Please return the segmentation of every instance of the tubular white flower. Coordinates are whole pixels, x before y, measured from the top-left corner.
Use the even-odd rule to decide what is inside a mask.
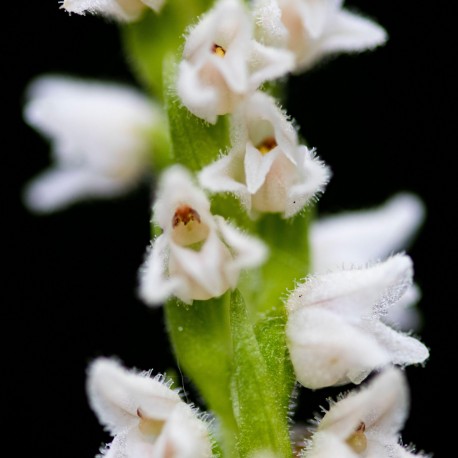
[[[297,287],[290,296],[287,303],[289,314],[286,331],[289,350],[298,381],[306,387],[313,389],[348,383],[360,383],[372,371],[391,363],[402,366],[424,362],[429,355],[428,349],[415,338],[394,330],[383,322],[383,318],[391,307],[403,296],[412,282],[413,271],[411,259],[405,255],[397,255],[383,262],[365,268],[342,270],[308,277],[305,282]]]
[[[335,403],[331,403],[330,407],[319,423],[316,431],[312,437],[303,456],[310,458],[349,458],[366,457],[389,458],[405,458],[417,456],[401,445],[400,432],[407,417],[409,405],[409,396],[407,384],[404,375],[398,370],[391,368],[380,374],[366,386],[357,391],[350,392],[347,396]]]
[[[204,300],[221,295],[229,289],[236,286],[241,269],[257,266],[264,261],[266,254],[266,247],[259,241],[242,233],[230,225],[221,217],[212,215],[210,211],[210,203],[204,193],[194,185],[188,173],[181,166],[174,166],[165,173],[160,184],[157,198],[154,208],[154,221],[164,232],[155,239],[140,272],[140,296],[149,305],[159,305],[172,294],[189,304],[194,300]]]
[[[202,186],[213,192],[231,192],[238,196],[251,215],[261,212],[281,212],[285,218],[291,217],[298,212],[308,203],[323,191],[330,177],[330,170],[303,145],[299,145],[296,130],[286,116],[276,105],[274,99],[262,92],[255,92],[233,116],[232,148],[228,154],[202,170],[199,176]]]
[[[208,458],[212,456],[211,443],[207,426],[199,417],[191,406],[182,401],[178,393],[170,388],[170,383],[166,383],[161,375],[151,378],[150,372],[138,373],[124,369],[116,360],[105,358],[98,358],[90,366],[88,371],[87,388],[89,403],[101,422],[114,438],[102,455],[111,458]]]
[[[30,86],[24,112],[24,117],[28,124],[50,139],[52,146],[52,153],[55,164],[47,171],[35,178],[26,188],[24,197],[26,205],[32,210],[39,212],[51,212],[65,207],[79,200],[94,197],[109,197],[121,194],[136,185],[148,168],[150,143],[148,136],[148,130],[163,119],[160,109],[140,93],[131,88],[113,84],[106,84],[58,76],[46,76],[36,80]]]
[[[140,17],[145,8],[148,7],[159,12],[166,0],[63,0],[61,8],[71,13],[83,15],[87,12],[93,14],[99,14],[107,18],[122,22],[128,22],[136,20]]]
[[[412,194],[401,193],[394,196],[378,208],[356,212],[348,212],[329,217],[325,217],[313,222],[310,227],[311,269],[314,273],[325,272],[343,266],[362,265],[383,259],[397,251],[405,248],[424,220],[425,214],[425,207],[419,198]],[[420,298],[420,289],[413,284],[400,301],[393,306],[385,318],[392,324],[396,324],[401,329],[414,329],[419,322],[419,317],[416,308],[412,307]]]
[[[361,16],[342,9],[343,0],[256,0],[254,6],[254,13],[259,37],[266,45],[284,46],[295,54],[297,72],[308,68],[325,55],[341,52],[358,52],[373,48],[382,44],[386,41],[386,32],[378,25],[372,21]]]
[[[294,62],[293,56],[289,51],[267,47],[254,41],[252,37],[252,21],[246,9],[240,0],[220,0],[200,21],[188,34],[183,54],[183,59],[180,63],[177,82],[177,92],[183,103],[193,114],[211,123],[215,123],[218,115],[231,113],[247,94],[254,91],[262,83],[282,76],[292,70]]]

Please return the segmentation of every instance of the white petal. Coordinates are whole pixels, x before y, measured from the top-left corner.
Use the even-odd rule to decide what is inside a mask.
[[[267,247],[258,239],[252,236],[249,236],[243,233],[229,224],[221,217],[217,217],[218,225],[220,231],[223,239],[234,253],[234,259],[231,268],[237,271],[241,269],[257,267],[265,261],[267,256]]]
[[[191,409],[186,404],[181,404],[176,406],[155,445],[155,453],[154,457],[161,458],[166,458],[173,455],[174,458],[210,458],[212,455],[211,444],[208,430],[204,422],[195,416]]]
[[[251,194],[255,194],[264,183],[267,175],[271,168],[279,153],[278,148],[264,155],[256,148],[251,143],[247,143],[244,164],[247,190]]]
[[[321,272],[346,263],[350,265],[360,265],[381,259],[405,247],[423,221],[425,212],[424,205],[417,196],[410,194],[399,194],[393,197],[380,207],[366,211],[344,213],[334,216],[322,218],[312,223],[310,234],[312,254],[312,271]]]
[[[230,192],[238,194],[247,193],[246,185],[241,182],[243,180],[244,174],[243,152],[241,153],[234,149],[228,155],[224,156],[207,166],[203,168],[199,174],[199,181],[202,186],[212,192]]]
[[[294,215],[310,202],[318,197],[324,190],[330,179],[331,175],[330,169],[320,160],[315,156],[304,146],[298,147],[298,155],[302,155],[303,159],[297,165],[299,178],[298,182],[289,189],[286,206],[283,217],[288,218]]]
[[[319,38],[323,33],[329,19],[333,14],[341,5],[344,2],[341,0],[303,0],[301,3],[301,7],[302,19],[308,32],[313,39]]]
[[[366,330],[376,338],[380,345],[384,347],[390,354],[390,358],[393,364],[402,365],[418,364],[424,362],[429,356],[429,351],[425,345],[415,338],[394,330],[381,322],[371,322],[367,324]]]
[[[317,431],[313,436],[305,455],[308,458],[358,458],[358,456],[348,445],[333,434],[326,431]]]
[[[252,51],[249,64],[250,68],[250,89],[253,91],[257,89],[262,83],[276,79],[284,76],[293,70],[295,62],[294,54],[284,49],[265,46],[257,42],[253,41],[252,44]]]
[[[195,251],[189,248],[181,247],[175,244],[171,244],[171,262],[173,262],[169,269],[170,276],[183,276],[182,280],[186,283],[186,287],[182,290],[177,290],[174,294],[185,302],[192,302],[192,300],[206,300],[212,297],[218,297],[228,290],[231,285],[226,274],[226,265],[231,262],[232,257],[227,247],[223,244],[214,231],[209,234],[209,235],[200,251]]]
[[[102,198],[115,197],[125,192],[130,187],[123,183],[113,179],[92,173],[86,170],[70,169],[51,169],[38,176],[29,183],[25,189],[24,194],[24,203],[29,209],[38,213],[46,213],[60,210],[82,199],[86,199],[95,197]]]
[[[159,420],[167,420],[175,405],[182,402],[178,394],[156,379],[150,378],[148,374],[140,374],[124,369],[117,361],[106,358],[97,358],[90,366],[88,370],[87,389],[90,405],[99,418],[100,422],[106,426],[113,435],[132,427],[140,421],[137,415],[138,408],[149,418]]]
[[[364,268],[341,270],[309,277],[303,284],[296,288],[289,298],[287,304],[290,311],[307,307],[317,306],[326,308],[349,318],[349,319],[359,317],[376,318],[382,314],[403,295],[412,282],[413,270],[411,259],[405,255],[397,255],[383,262]]]
[[[256,38],[264,44],[278,47],[285,48],[288,34],[287,30],[281,20],[281,9],[279,8],[277,0],[254,0],[253,5],[253,13],[256,26]]]
[[[403,426],[408,413],[409,401],[409,395],[406,381],[401,371],[392,368],[386,370],[377,376],[367,385],[356,391],[351,392],[347,397],[332,405],[319,424],[318,430],[331,433],[342,440],[346,440],[351,435],[362,421],[365,425],[367,438],[375,434],[378,440],[383,439],[387,441],[386,445],[394,445],[397,441],[397,434]]]
[[[166,299],[182,286],[183,282],[180,278],[176,277],[169,278],[167,274],[167,268],[169,259],[168,240],[162,233],[154,242],[148,253],[145,261],[139,271],[139,297],[149,305],[157,306],[163,304]]]
[[[382,321],[394,328],[405,331],[418,329],[421,323],[421,317],[419,311],[415,306],[419,301],[421,297],[421,291],[417,284],[413,284],[401,298],[401,299],[390,308],[385,316],[382,316]]]
[[[298,381],[307,388],[315,389],[335,385],[339,385],[351,382],[360,383],[373,369],[381,367],[389,362],[389,355],[384,349],[371,335],[349,324],[339,316],[329,311],[315,307],[300,309],[288,317],[286,332],[290,355]]]
[[[62,8],[70,13],[83,14],[83,15],[87,12],[94,14],[100,14],[108,18],[117,20],[118,21],[133,21],[139,17],[143,9],[143,4],[138,0],[122,0],[118,1],[114,0],[63,0]]]
[[[120,433],[115,436],[110,444],[107,444],[102,451],[101,449],[103,458],[126,458],[126,434]]]
[[[321,40],[320,47],[322,54],[341,51],[352,52],[356,52],[374,48],[385,43],[387,35],[384,29],[374,22],[361,16],[352,13],[342,9],[337,15],[333,16],[333,20],[329,23],[328,28]]]

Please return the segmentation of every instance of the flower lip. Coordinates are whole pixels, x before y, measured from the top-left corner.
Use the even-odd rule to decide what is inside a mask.
[[[185,204],[181,204],[176,209],[172,219],[172,226],[173,230],[172,235],[174,242],[182,246],[187,246],[205,241],[207,239],[209,232],[208,224],[202,223],[200,215],[195,209]]]

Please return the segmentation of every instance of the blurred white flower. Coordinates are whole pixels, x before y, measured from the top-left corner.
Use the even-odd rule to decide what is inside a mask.
[[[296,130],[287,117],[278,107],[273,98],[261,92],[255,92],[233,115],[232,148],[227,155],[203,169],[199,176],[201,185],[213,192],[231,192],[238,196],[249,212],[253,214],[261,212],[281,212],[285,218],[291,217],[298,212],[310,201],[323,191],[330,177],[330,171],[305,145],[299,145]]]
[[[406,458],[418,456],[401,445],[400,432],[407,417],[409,405],[409,396],[407,384],[404,375],[398,369],[390,368],[378,375],[366,386],[360,389],[350,392],[347,396],[335,403],[331,403],[330,407],[320,422],[307,447],[306,451],[301,456],[308,458],[356,458],[360,457],[393,458]]]
[[[118,85],[88,81],[58,76],[47,76],[36,79],[29,87],[24,113],[25,121],[49,139],[52,145],[52,155],[55,162],[51,168],[34,179],[26,188],[24,198],[26,205],[32,210],[39,212],[51,212],[65,207],[79,200],[97,197],[108,197],[120,195],[136,185],[149,168],[151,143],[149,136],[149,130],[163,121],[160,109],[135,89]]]
[[[116,360],[105,358],[97,358],[88,368],[87,389],[89,402],[99,420],[114,438],[112,442],[103,452],[103,456],[111,458],[210,458],[212,454],[209,432],[206,424],[191,406],[182,401],[178,393],[170,388],[170,383],[165,382],[161,375],[151,378],[150,372],[139,373],[125,369]]]
[[[289,313],[286,332],[291,359],[299,382],[304,386],[313,389],[348,383],[360,383],[373,370],[391,363],[402,366],[424,362],[429,355],[428,349],[415,338],[395,330],[384,323],[383,318],[387,312],[405,293],[412,282],[413,270],[411,259],[405,255],[396,255],[383,262],[364,268],[343,269],[338,271],[308,276],[306,280],[295,289],[288,299],[287,305]]]
[[[425,214],[425,209],[421,200],[415,194],[401,193],[394,196],[378,208],[362,211],[342,213],[334,216],[323,217],[312,222],[310,229],[311,270],[314,274],[329,271],[338,267],[346,266],[363,265],[383,259],[406,247],[424,220]],[[388,312],[383,320],[404,330],[415,329],[420,320],[417,310],[414,306],[420,298],[420,291],[417,285],[412,285],[404,295]]]
[[[342,8],[343,0],[254,0],[254,13],[259,39],[267,45],[285,47],[294,53],[296,60],[296,71],[305,70],[321,58],[327,55],[340,52],[358,52],[373,48],[382,44],[386,41],[386,33],[384,29],[372,21]]]
[[[83,15],[87,12],[93,14],[99,14],[110,19],[123,22],[133,21],[139,18],[146,7],[148,7],[158,12],[164,4],[165,0],[63,0],[61,8],[69,12]]]
[[[196,26],[191,29],[187,37],[183,54],[183,59],[180,63],[177,84],[177,92],[183,103],[193,114],[211,123],[215,123],[218,115],[232,112],[248,93],[253,92],[262,83],[283,76],[293,69],[294,57],[289,51],[267,47],[255,41],[252,36],[253,27],[250,15],[240,0],[219,0],[214,8],[204,15]]]
[[[229,289],[236,286],[241,269],[255,267],[264,261],[266,254],[266,248],[260,241],[244,234],[230,225],[221,217],[212,215],[210,211],[210,203],[203,191],[195,186],[186,170],[179,166],[173,166],[165,172],[160,183],[156,201],[153,210],[153,220],[164,232],[155,239],[140,272],[140,296],[148,304],[159,305],[172,294],[189,304],[194,300],[204,300],[221,295]]]

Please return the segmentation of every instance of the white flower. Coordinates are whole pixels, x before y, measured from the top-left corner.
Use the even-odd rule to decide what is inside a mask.
[[[283,46],[293,52],[296,58],[296,71],[304,70],[312,65],[323,56],[339,52],[356,52],[370,49],[382,44],[386,41],[386,32],[378,25],[372,21],[342,8],[343,0],[255,0],[254,13],[259,37],[267,45]]]
[[[263,244],[257,240],[242,233],[230,225],[221,217],[212,215],[210,211],[210,203],[205,194],[194,185],[188,173],[178,165],[165,172],[160,184],[154,210],[153,220],[164,232],[154,240],[152,247],[140,272],[140,295],[145,302],[152,305],[159,305],[172,294],[189,304],[194,300],[204,300],[221,295],[229,289],[236,286],[241,269],[257,266],[265,260],[266,250]]]
[[[310,229],[311,271],[315,273],[325,272],[343,266],[362,265],[383,259],[399,250],[404,249],[423,222],[425,214],[424,204],[413,194],[402,193],[394,196],[378,208],[365,211],[341,213],[335,216],[321,218],[312,223]],[[416,308],[412,307],[420,299],[420,290],[416,285],[412,285],[403,297],[389,311],[384,320],[396,325],[401,329],[414,329],[419,322],[419,316]]]
[[[287,303],[289,313],[286,331],[289,350],[298,381],[306,387],[314,389],[323,387],[348,383],[360,383],[373,370],[391,363],[402,366],[424,362],[429,354],[428,349],[416,339],[393,329],[383,322],[383,317],[392,305],[400,299],[412,283],[413,270],[411,259],[405,255],[396,255],[383,262],[364,268],[346,269],[307,277],[305,282],[297,287],[290,296]]]
[[[141,177],[148,170],[150,145],[148,130],[162,121],[160,109],[136,90],[119,85],[93,82],[57,76],[37,78],[30,86],[24,112],[25,121],[51,140],[52,146],[52,153],[55,164],[32,181],[27,188],[24,196],[27,207],[39,212],[51,212],[62,208],[79,200],[94,197],[107,197],[119,195],[136,185]]]
[[[322,191],[329,180],[330,171],[314,154],[303,145],[299,145],[296,131],[285,115],[276,105],[274,99],[262,92],[256,92],[233,116],[232,148],[227,155],[201,170],[199,177],[202,186],[213,192],[231,192],[238,196],[249,212],[253,214],[261,212],[281,212],[285,218],[293,216]]]
[[[193,114],[211,123],[215,123],[218,115],[232,112],[247,94],[254,91],[261,83],[283,76],[293,68],[294,60],[293,56],[289,51],[266,47],[252,39],[252,21],[246,9],[240,0],[220,0],[200,21],[188,34],[183,54],[183,59],[180,63],[177,84],[177,92],[183,103]]]
[[[63,0],[61,7],[70,13],[74,13],[83,15],[87,12],[94,14],[99,14],[108,18],[123,22],[133,21],[139,18],[144,9],[147,7],[159,12],[166,0]]]
[[[416,456],[401,445],[400,431],[404,424],[407,417],[409,405],[409,395],[406,381],[401,371],[391,368],[380,374],[365,387],[351,392],[345,397],[337,402],[332,404],[320,422],[308,445],[307,449],[302,456],[308,458],[407,458]]]
[[[211,443],[207,426],[190,406],[182,401],[178,393],[170,388],[170,383],[166,383],[161,375],[151,379],[150,372],[139,373],[127,370],[114,360],[106,358],[98,358],[90,366],[88,371],[87,390],[90,404],[100,421],[114,438],[111,444],[104,450],[103,455],[110,458],[208,458],[212,456]]]

